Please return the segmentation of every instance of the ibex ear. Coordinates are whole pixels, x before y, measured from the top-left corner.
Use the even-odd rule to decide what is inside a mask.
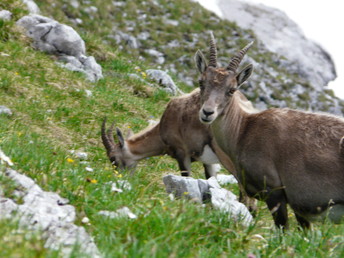
[[[119,142],[120,147],[123,148],[125,144],[125,141],[123,135],[121,131],[118,127],[116,127],[116,131]]]
[[[197,50],[196,54],[195,54],[194,58],[196,65],[196,66],[200,73],[203,73],[206,69],[207,68],[207,64],[206,60],[204,56],[200,50]]]
[[[254,65],[250,64],[248,65],[239,72],[236,77],[237,81],[237,87],[239,88],[251,75],[253,71],[253,66]]]

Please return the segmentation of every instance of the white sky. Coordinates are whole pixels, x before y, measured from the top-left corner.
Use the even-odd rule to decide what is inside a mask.
[[[344,100],[344,29],[340,26],[344,26],[344,1],[338,0],[257,0],[245,0],[249,2],[257,2],[262,3],[267,6],[271,6],[279,9],[283,11],[300,26],[306,36],[321,45],[331,56],[335,64],[337,73],[337,79],[329,84],[329,87],[334,90],[336,95]],[[216,5],[216,0],[198,0],[203,6],[217,13],[221,13]]]

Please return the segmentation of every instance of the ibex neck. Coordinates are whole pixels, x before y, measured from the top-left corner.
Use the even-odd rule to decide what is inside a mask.
[[[165,154],[165,146],[161,139],[160,135],[159,124],[149,127],[139,133],[134,135],[127,140],[128,147],[130,151],[135,157],[138,160],[148,157],[160,155]]]
[[[233,96],[232,100],[228,104],[225,108],[223,113],[214,121],[211,127],[214,136],[217,143],[222,150],[235,162],[236,156],[237,146],[241,132],[247,117],[249,113],[243,105],[242,101],[239,96]]]

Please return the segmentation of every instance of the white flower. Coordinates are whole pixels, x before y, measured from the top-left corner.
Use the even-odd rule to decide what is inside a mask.
[[[5,155],[1,149],[0,150],[0,160],[1,164],[5,163],[9,165],[9,166],[13,166],[13,163],[10,158]]]

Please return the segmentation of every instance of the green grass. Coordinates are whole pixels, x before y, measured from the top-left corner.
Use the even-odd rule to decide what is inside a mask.
[[[129,77],[128,73],[138,73],[136,67],[147,69],[150,65],[137,61],[133,56],[101,42],[109,22],[106,18],[110,13],[104,10],[99,13],[102,25],[97,24],[95,19],[86,19],[80,30],[86,41],[88,50],[102,65],[105,78],[94,84],[85,81],[83,75],[65,70],[57,66],[53,58],[32,49],[29,40],[20,34],[13,21],[0,23],[0,53],[5,54],[0,56],[0,104],[12,108],[13,116],[0,115],[0,148],[15,162],[14,169],[31,177],[46,191],[53,191],[70,200],[77,210],[77,224],[85,226],[87,231],[93,236],[98,247],[105,257],[247,257],[248,253],[259,257],[342,257],[344,253],[344,225],[316,224],[312,230],[305,232],[297,229],[295,220],[290,212],[291,229],[283,234],[276,230],[265,204],[261,203],[255,224],[248,228],[243,227],[209,205],[202,206],[185,200],[171,201],[165,192],[162,177],[166,174],[178,174],[178,166],[174,160],[166,156],[145,159],[139,165],[133,178],[125,174],[116,174],[108,161],[100,139],[100,124],[105,116],[126,132],[129,126],[136,132],[146,127],[148,119],[160,117],[170,97],[159,88],[150,88]],[[57,257],[58,253],[44,249],[44,244],[39,235],[29,234],[24,228],[19,234],[16,222],[0,221],[0,257]],[[106,218],[97,214],[102,210],[114,211],[126,205],[139,217],[135,220]],[[130,180],[133,190],[122,193],[111,193],[111,183],[120,179]],[[5,176],[0,176],[0,184],[6,196],[12,197],[16,187]],[[19,2],[12,0],[0,5],[4,9],[17,8],[15,14],[17,18],[24,13]],[[88,164],[84,164],[72,154],[71,149],[89,153]],[[200,12],[190,30],[202,31],[202,12],[195,8],[195,13]],[[193,177],[204,178],[201,165],[194,164]],[[55,8],[54,17],[62,22],[65,18],[63,9]],[[54,1],[37,1],[44,12]],[[171,8],[171,19],[179,17],[181,11]],[[83,225],[81,221],[86,215],[90,220],[90,225]],[[238,193],[237,186],[229,186],[230,190]],[[93,95],[88,98],[85,89],[92,91]],[[86,171],[86,166],[93,167],[93,172]],[[189,12],[192,5],[188,3],[185,8]],[[180,83],[183,91],[188,91],[187,87]],[[154,36],[153,41],[160,43]]]

